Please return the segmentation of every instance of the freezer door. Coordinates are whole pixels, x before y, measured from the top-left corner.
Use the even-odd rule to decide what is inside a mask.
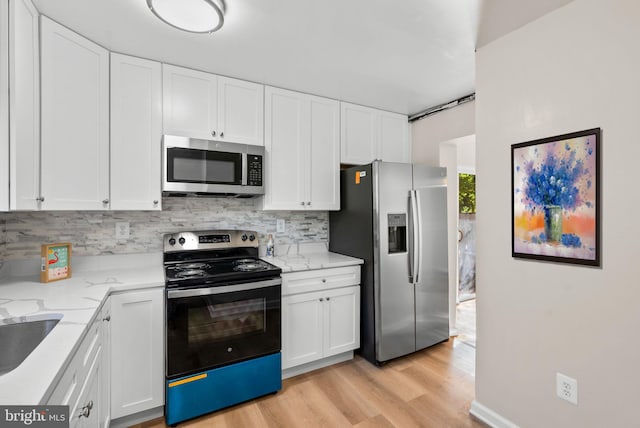
[[[408,239],[408,198],[412,183],[412,168],[410,164],[374,162],[374,197],[375,241],[376,249],[374,257],[376,265],[375,285],[376,309],[376,360],[381,362],[407,354],[415,351],[414,285],[409,280],[407,243]]]
[[[447,187],[443,185],[434,185],[429,187],[417,188],[415,192],[418,209],[418,226],[419,236],[417,245],[418,251],[415,284],[416,340],[416,349],[421,349],[448,339],[449,335],[448,290],[448,256],[447,233]]]

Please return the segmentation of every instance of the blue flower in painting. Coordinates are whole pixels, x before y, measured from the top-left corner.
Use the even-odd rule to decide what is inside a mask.
[[[561,243],[565,246],[578,248],[582,246],[582,245],[580,237],[574,234],[562,234],[561,239]]]
[[[593,154],[593,150],[590,146],[587,150],[588,155],[592,155]]]
[[[548,155],[539,168],[533,169],[533,162],[526,164],[525,169],[528,175],[525,180],[524,185],[524,192],[531,204],[539,207],[546,206],[560,206],[564,209],[571,209],[576,207],[580,203],[579,190],[576,184],[581,177],[586,173],[582,160],[576,159],[575,152],[571,152],[569,156],[559,159],[553,155]]]

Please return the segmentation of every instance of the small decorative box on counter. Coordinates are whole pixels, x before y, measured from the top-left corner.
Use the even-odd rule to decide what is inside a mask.
[[[44,283],[63,279],[70,278],[72,272],[71,267],[72,243],[57,243],[55,244],[46,244],[42,245],[41,254],[41,269],[40,280]]]

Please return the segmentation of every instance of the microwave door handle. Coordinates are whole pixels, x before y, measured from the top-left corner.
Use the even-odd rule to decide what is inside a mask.
[[[241,183],[244,187],[245,186],[247,185],[248,173],[248,164],[247,153],[245,152],[246,153],[242,153],[242,174]]]

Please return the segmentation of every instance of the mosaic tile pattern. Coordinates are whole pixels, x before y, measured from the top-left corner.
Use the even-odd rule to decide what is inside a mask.
[[[163,211],[108,211],[102,212],[72,211],[24,212],[0,213],[0,261],[39,257],[41,244],[57,242],[72,242],[74,255],[93,255],[162,252],[162,237],[164,233],[187,230],[226,229],[244,229],[258,231],[260,242],[266,243],[268,233],[274,234],[275,245],[289,245],[304,242],[328,242],[328,213],[309,211],[263,211],[256,209],[257,199],[163,197]],[[115,222],[128,221],[130,225],[130,237],[126,240],[115,240]],[[276,219],[285,219],[286,232],[276,234]]]

